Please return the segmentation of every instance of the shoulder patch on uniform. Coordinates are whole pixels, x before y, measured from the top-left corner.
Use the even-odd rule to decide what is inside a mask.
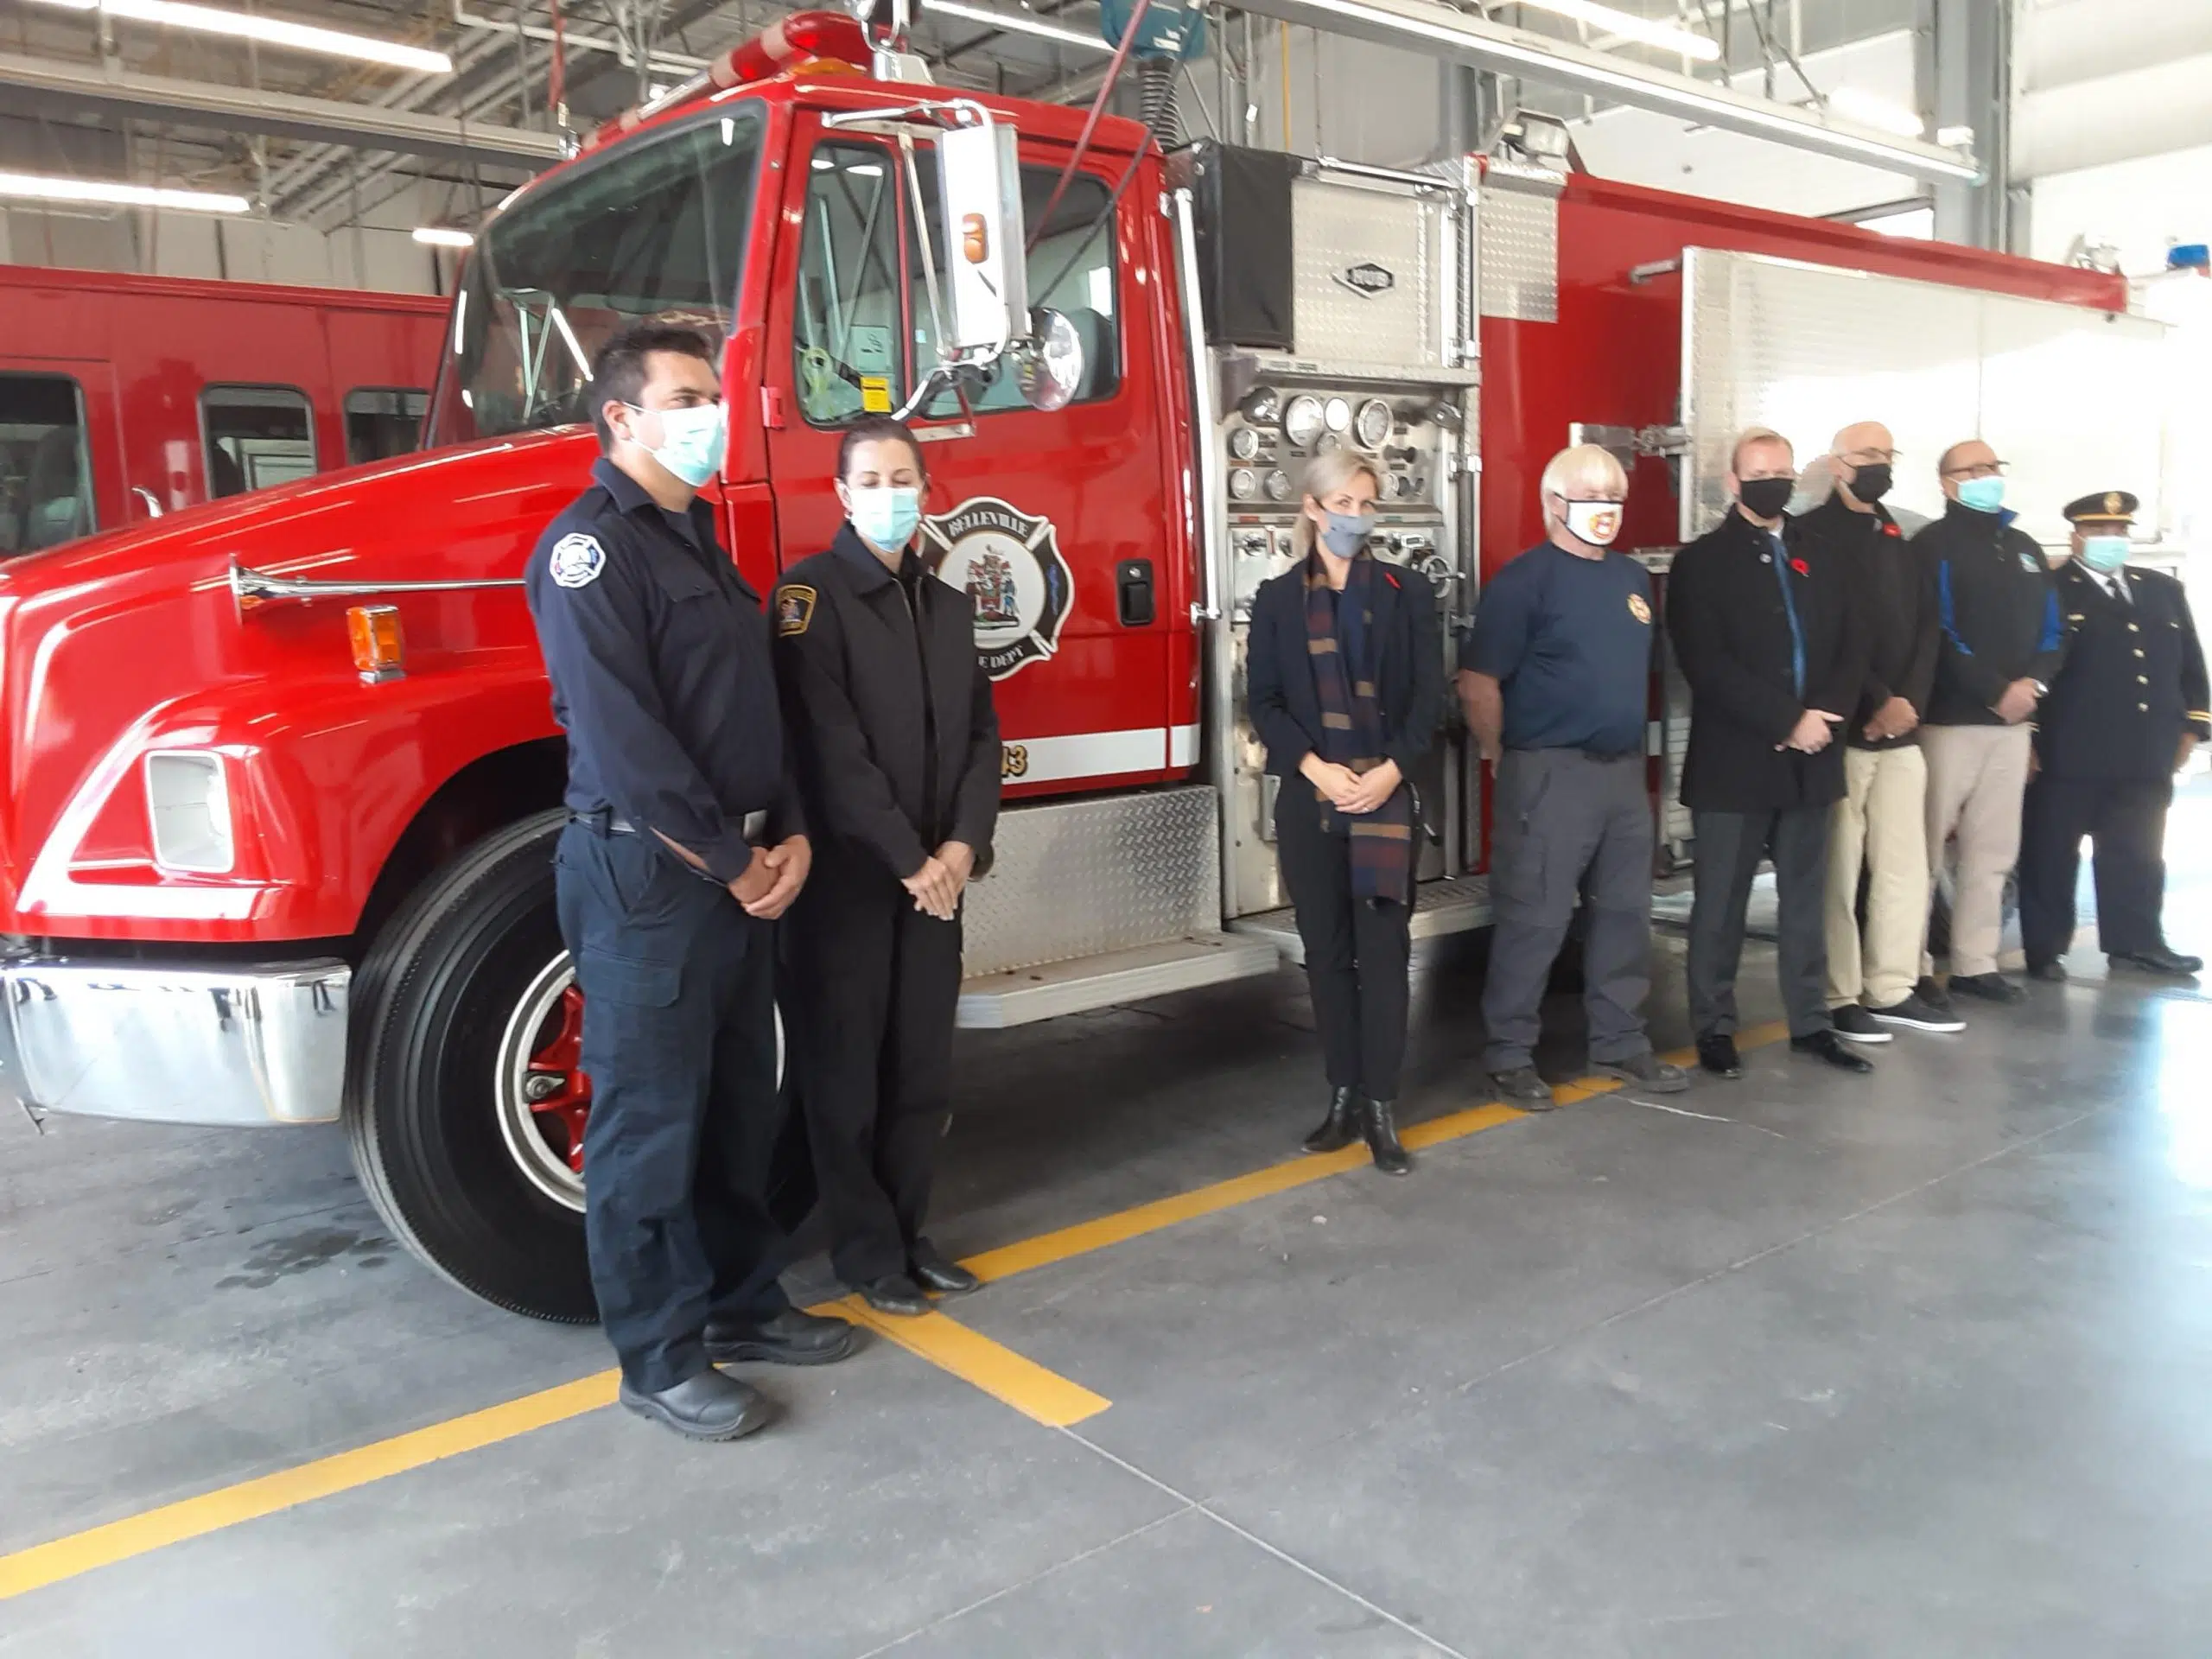
[[[602,574],[607,561],[603,549],[595,537],[582,532],[565,536],[554,544],[549,556],[549,570],[553,581],[561,587],[575,589],[590,584]]]
[[[1641,594],[1631,592],[1628,597],[1628,608],[1637,622],[1649,626],[1651,620],[1651,610],[1649,603]]]
[[[2031,572],[2041,572],[2048,567],[2040,551],[2033,553],[2023,550],[2018,556],[2022,567]]]
[[[817,589],[804,584],[788,584],[778,589],[775,597],[775,616],[779,638],[804,635],[808,630],[817,600]]]

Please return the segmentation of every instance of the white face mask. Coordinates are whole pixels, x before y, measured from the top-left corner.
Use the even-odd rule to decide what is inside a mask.
[[[1619,502],[1603,500],[1564,500],[1563,524],[1569,532],[1589,545],[1611,545],[1621,529],[1623,505]]]

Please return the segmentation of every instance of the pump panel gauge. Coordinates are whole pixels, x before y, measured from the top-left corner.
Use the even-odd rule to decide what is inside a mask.
[[[1285,502],[1291,499],[1293,486],[1288,474],[1280,468],[1268,473],[1265,481],[1266,493],[1270,499],[1278,502]]]
[[[1255,425],[1272,426],[1279,420],[1281,405],[1277,395],[1271,388],[1255,388],[1246,395],[1240,407],[1246,420]]]
[[[1330,431],[1341,434],[1349,430],[1352,422],[1352,409],[1348,400],[1339,396],[1327,399],[1324,411],[1325,423]]]
[[[1395,422],[1389,405],[1381,399],[1370,399],[1361,405],[1357,410],[1354,429],[1355,439],[1362,448],[1371,451],[1379,449],[1390,435]]]
[[[1255,498],[1259,492],[1260,481],[1257,474],[1249,469],[1242,467],[1230,470],[1228,480],[1228,491],[1232,499],[1241,501],[1248,501]]]
[[[1260,446],[1259,434],[1249,426],[1237,428],[1232,431],[1228,441],[1228,448],[1232,458],[1240,461],[1249,461],[1256,455]]]
[[[1300,395],[1292,399],[1286,408],[1283,417],[1283,430],[1293,444],[1302,448],[1310,448],[1324,429],[1325,423],[1323,405],[1320,398],[1309,395]]]

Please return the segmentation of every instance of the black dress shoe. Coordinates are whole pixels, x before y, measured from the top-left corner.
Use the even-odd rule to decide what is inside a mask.
[[[741,1438],[766,1426],[774,1414],[767,1398],[748,1385],[709,1368],[668,1389],[652,1394],[633,1388],[626,1379],[620,1385],[620,1402],[632,1412],[660,1423],[688,1439],[704,1441],[721,1441]]]
[[[1951,975],[1948,988],[1952,992],[2000,1004],[2017,1004],[2024,1000],[2025,993],[2018,984],[1994,971],[1986,974],[1970,976]]]
[[[1388,1175],[1402,1176],[1411,1173],[1414,1159],[1400,1142],[1394,1122],[1395,1102],[1369,1100],[1363,1101],[1362,1129],[1375,1168]]]
[[[1526,1112],[1542,1112],[1554,1109],[1558,1102],[1551,1088],[1533,1067],[1525,1065],[1494,1073],[1491,1078],[1494,1096],[1502,1103]]]
[[[1302,1141],[1303,1148],[1309,1153],[1324,1154],[1337,1151],[1349,1145],[1362,1134],[1355,1091],[1348,1086],[1332,1089],[1326,1116]]]
[[[2162,946],[2154,950],[2113,955],[2108,959],[2113,965],[2126,967],[2161,977],[2183,978],[2196,976],[2203,968],[2202,959],[2196,957],[2181,955]]]
[[[1911,994],[1929,1007],[1940,1013],[1948,1014],[1953,1012],[1953,1006],[1948,994],[1932,976],[1923,976],[1916,983]]]
[[[974,1274],[945,1256],[926,1238],[916,1240],[909,1252],[909,1262],[913,1278],[926,1288],[947,1294],[964,1294],[980,1288],[982,1281]]]
[[[1802,1036],[1792,1036],[1789,1045],[1794,1052],[1812,1055],[1837,1068],[1859,1074],[1870,1073],[1875,1069],[1871,1062],[1853,1050],[1832,1030],[1821,1030]]]
[[[2055,960],[2031,963],[2025,970],[2028,977],[2037,982],[2056,983],[2067,982],[2069,976],[2063,961]]]
[[[1697,1039],[1696,1048],[1699,1064],[1703,1070],[1719,1077],[1733,1079],[1742,1077],[1740,1055],[1732,1035],[1717,1033]]]
[[[846,1358],[855,1347],[855,1330],[845,1319],[810,1314],[788,1306],[766,1320],[747,1322],[710,1319],[702,1337],[709,1358],[718,1363],[760,1362],[799,1365],[826,1364]]]
[[[852,1287],[870,1307],[880,1313],[902,1317],[916,1317],[929,1312],[931,1304],[918,1285],[906,1274],[893,1274]]]

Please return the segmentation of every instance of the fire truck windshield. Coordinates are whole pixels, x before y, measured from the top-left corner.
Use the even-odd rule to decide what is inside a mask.
[[[582,398],[591,354],[603,340],[632,320],[653,315],[699,327],[720,349],[743,269],[760,140],[759,106],[747,103],[641,137],[555,175],[494,218],[479,240],[459,284],[432,410],[429,444],[445,444],[588,419]]]

